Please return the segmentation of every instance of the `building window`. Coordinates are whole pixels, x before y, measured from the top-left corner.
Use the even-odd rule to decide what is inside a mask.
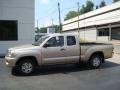
[[[0,41],[11,41],[18,40],[18,34],[17,25],[17,21],[13,20],[15,21],[9,20],[0,20]]]
[[[112,27],[111,30],[111,38],[115,40],[120,40],[120,27]]]
[[[109,36],[109,28],[101,28],[103,29],[98,29],[98,36]]]

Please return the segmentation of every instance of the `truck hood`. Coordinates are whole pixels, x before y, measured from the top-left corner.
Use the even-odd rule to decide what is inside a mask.
[[[31,44],[26,44],[28,45],[22,45],[10,48],[8,50],[12,51],[15,50],[27,49],[30,48],[35,47],[35,46]]]

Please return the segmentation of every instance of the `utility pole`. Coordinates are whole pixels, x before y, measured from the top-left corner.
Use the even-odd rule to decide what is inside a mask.
[[[58,1],[58,6],[59,18],[59,28],[60,34],[62,32],[62,28],[61,19],[61,14],[60,7],[60,3]]]
[[[78,12],[78,32],[79,42],[80,40],[80,30],[79,21],[79,17],[80,7],[79,2],[77,2]],[[81,52],[81,46],[80,48],[80,54]],[[80,59],[81,61],[81,57],[80,55]],[[79,61],[79,63],[80,63],[80,62]]]
[[[79,21],[79,17],[80,7],[79,2],[77,2],[78,12],[78,30],[79,40],[80,38],[80,30]]]

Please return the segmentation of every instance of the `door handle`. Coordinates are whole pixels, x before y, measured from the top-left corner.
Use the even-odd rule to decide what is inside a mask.
[[[67,50],[63,48],[59,50],[64,51]]]

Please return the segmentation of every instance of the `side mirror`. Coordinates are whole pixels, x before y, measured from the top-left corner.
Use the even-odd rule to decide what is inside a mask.
[[[48,44],[43,44],[45,45],[42,47],[46,48],[51,46]]]

